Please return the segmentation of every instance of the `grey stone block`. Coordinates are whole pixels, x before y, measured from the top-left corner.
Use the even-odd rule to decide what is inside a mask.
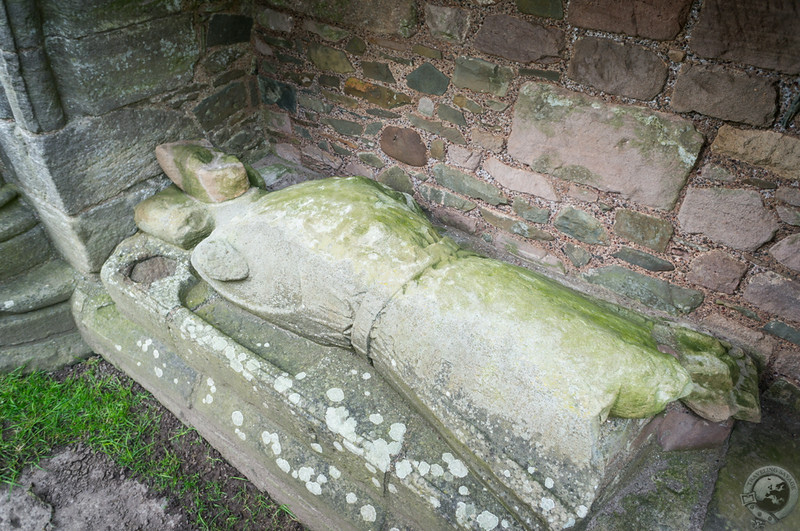
[[[3,242],[32,228],[37,224],[37,220],[31,209],[26,206],[18,199],[0,208],[0,242]]]
[[[87,357],[92,353],[91,349],[83,340],[78,332],[74,331],[39,342],[8,347],[0,347],[0,373],[6,373],[24,366],[24,372],[31,372],[37,370],[53,370]]]
[[[73,121],[60,131],[49,135],[36,135],[14,128],[13,124],[0,124],[0,145],[13,164],[21,188],[39,203],[46,203],[59,210],[65,215],[74,215],[89,207],[114,197],[135,184],[162,174],[152,151],[156,145],[180,138],[191,138],[199,135],[199,131],[192,121],[182,113],[154,108],[125,108],[100,117],[93,117]]]
[[[140,2],[118,2],[106,0],[37,0],[36,5],[40,10],[43,18],[43,30],[46,35],[58,35],[73,38],[79,38],[92,33],[104,32],[135,24],[156,18],[161,18],[180,11],[180,3],[173,0],[147,0],[146,10]]]
[[[0,316],[6,313],[15,314],[29,312],[68,300],[73,292],[75,283],[75,271],[65,262],[61,260],[52,260],[19,275],[10,282],[0,283]]]
[[[77,39],[55,36],[46,38],[46,46],[64,107],[68,115],[99,115],[133,102],[180,87],[191,81],[193,66],[200,54],[190,14],[159,19]]]
[[[22,314],[0,315],[0,348],[20,345],[43,341],[51,337],[72,331],[75,327],[69,302],[63,302],[52,306]]]
[[[97,272],[114,248],[121,240],[135,232],[136,228],[133,218],[134,206],[166,186],[168,182],[165,178],[158,178],[138,184],[106,202],[85,211],[76,216],[70,216],[46,203],[38,203],[39,212],[42,223],[46,225],[55,247],[66,260],[77,270],[84,273]]]
[[[0,244],[0,281],[13,277],[47,260],[52,254],[51,248],[44,230],[41,226],[37,226]]]

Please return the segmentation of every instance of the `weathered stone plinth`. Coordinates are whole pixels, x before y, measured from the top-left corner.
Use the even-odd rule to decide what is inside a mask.
[[[678,397],[708,419],[758,418],[758,404],[752,402],[754,372],[746,357],[697,332],[657,323],[585,297],[519,268],[461,251],[453,241],[438,234],[409,197],[362,178],[316,180],[271,193],[255,189],[231,201],[204,205],[217,228],[189,252],[142,233],[123,242],[102,269],[102,284],[83,283],[72,305],[90,346],[130,374],[196,429],[260,487],[291,508],[310,527],[443,529],[459,526],[478,528],[569,528],[586,517],[599,493],[638,447],[636,439],[648,418]]]

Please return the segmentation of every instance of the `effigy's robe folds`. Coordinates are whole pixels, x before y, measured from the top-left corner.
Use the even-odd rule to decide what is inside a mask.
[[[147,230],[123,242],[102,269],[103,286],[84,284],[74,305],[93,347],[139,380],[222,451],[231,462],[280,501],[286,501],[310,527],[443,529],[450,528],[569,528],[586,517],[595,499],[637,448],[637,439],[649,419],[677,399],[715,423],[732,417],[757,421],[759,412],[754,367],[748,356],[710,337],[665,321],[657,321],[583,295],[530,271],[468,252],[437,232],[411,197],[359,176],[310,181],[269,193],[256,188],[219,204],[194,200],[171,188],[137,206],[137,219],[148,220]],[[195,220],[196,235],[170,229],[180,217]]]

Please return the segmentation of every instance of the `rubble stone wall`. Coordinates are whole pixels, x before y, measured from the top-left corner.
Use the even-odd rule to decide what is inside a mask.
[[[273,130],[298,147],[304,163],[327,175],[366,175],[410,194],[438,219],[478,236],[514,261],[545,267],[607,288],[633,304],[687,319],[756,346],[774,373],[796,379],[800,338],[800,187],[799,93],[800,38],[792,23],[800,8],[796,2],[755,4],[743,1],[619,2],[588,0],[341,2],[262,0],[255,4],[253,39],[262,107],[276,114]]]

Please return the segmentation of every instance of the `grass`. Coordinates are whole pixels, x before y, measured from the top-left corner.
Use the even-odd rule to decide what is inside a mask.
[[[106,455],[151,488],[183,505],[193,525],[200,529],[282,529],[295,517],[285,505],[278,505],[242,478],[232,474],[209,480],[207,476],[220,468],[221,459],[199,436],[193,429],[180,425],[172,428],[166,441],[162,421],[163,409],[152,396],[126,377],[102,367],[99,358],[93,358],[63,379],[43,372],[24,374],[19,370],[0,376],[0,484],[14,485],[25,467],[34,466],[63,446],[82,443]],[[187,447],[196,460],[198,453],[202,455],[198,473],[178,455]]]

